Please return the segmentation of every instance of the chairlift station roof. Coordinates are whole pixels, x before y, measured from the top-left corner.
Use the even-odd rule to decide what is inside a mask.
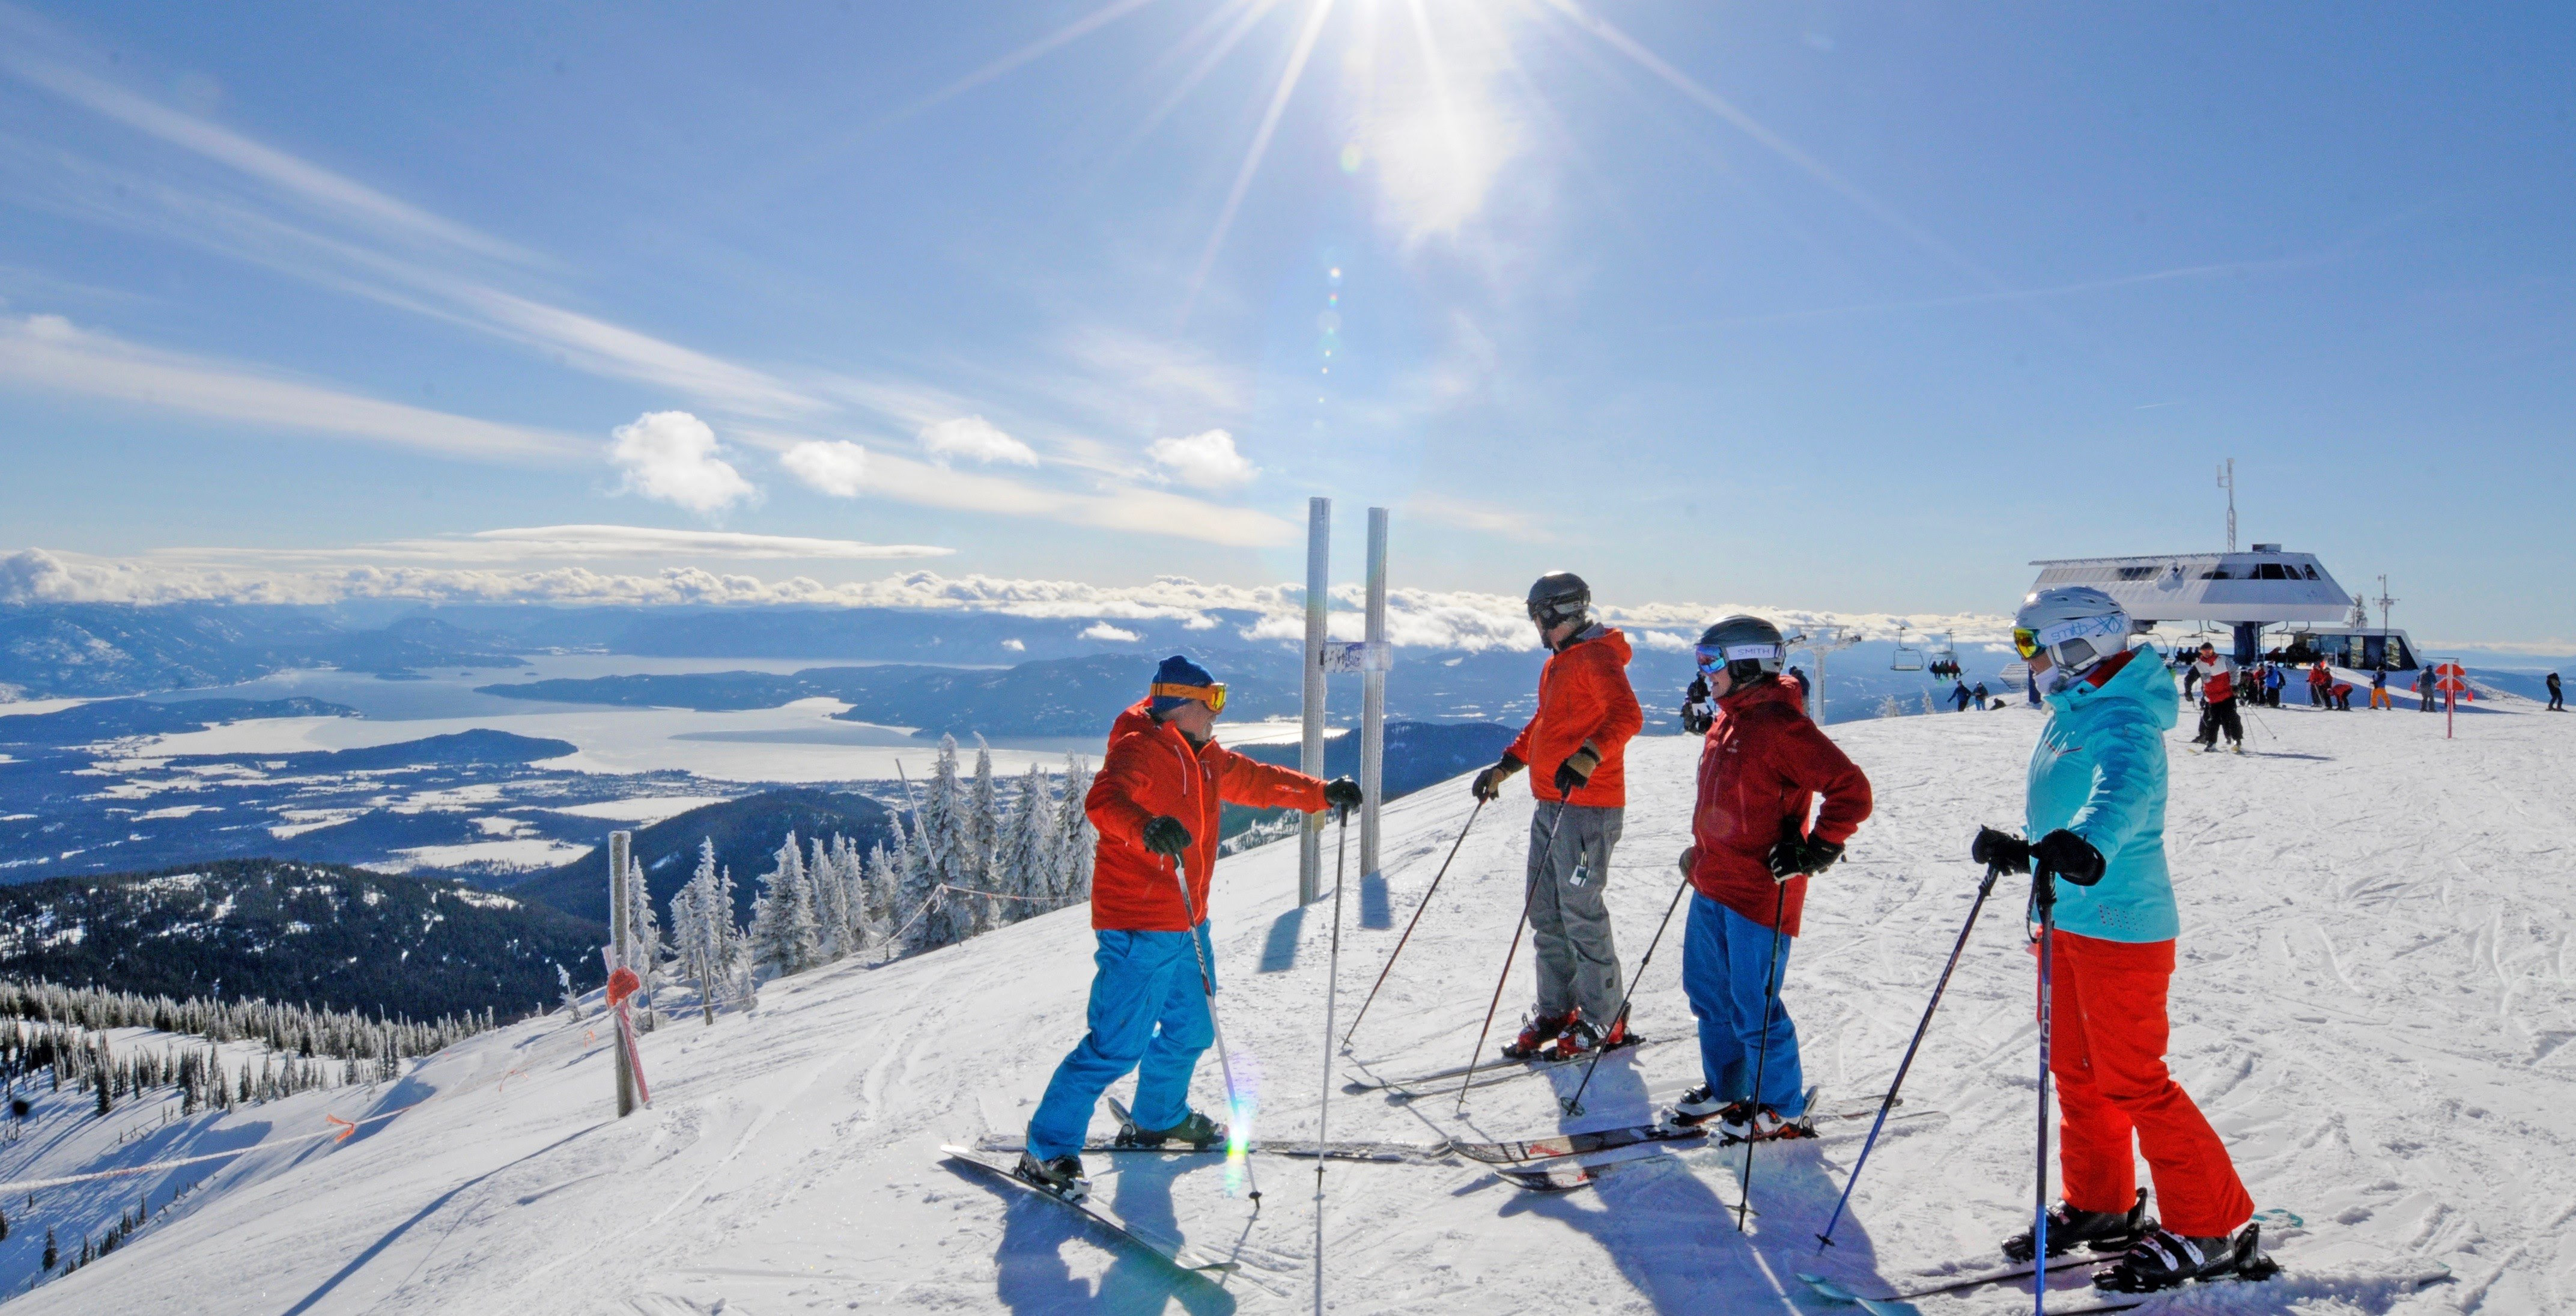
[[[2256,544],[2249,552],[2151,555],[2034,561],[2042,570],[2031,590],[2079,585],[2103,589],[2138,621],[2193,621],[2221,623],[2341,622],[2350,612],[2354,601],[2312,554],[2284,552],[2275,544]]]

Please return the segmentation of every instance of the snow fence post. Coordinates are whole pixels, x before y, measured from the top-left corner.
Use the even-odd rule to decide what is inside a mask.
[[[1325,775],[1324,727],[1326,686],[1323,664],[1328,598],[1328,566],[1331,499],[1315,495],[1309,499],[1309,534],[1305,601],[1306,619],[1301,707],[1302,727],[1300,770],[1311,777]],[[1310,904],[1319,898],[1322,824],[1318,815],[1305,815],[1299,822],[1300,855],[1298,905]]]
[[[618,829],[609,835],[611,943],[607,956],[609,973],[613,974],[622,964],[630,937],[628,881],[631,833]],[[621,1118],[631,1115],[636,1105],[631,1056],[625,1028],[615,1029],[617,1114]]]

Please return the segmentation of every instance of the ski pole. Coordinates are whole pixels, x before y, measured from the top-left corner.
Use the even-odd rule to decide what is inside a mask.
[[[1605,1044],[1594,1051],[1576,1092],[1559,1103],[1566,1114],[1579,1116],[1585,1113],[1580,1100],[1607,1049],[1606,1038],[1619,1032],[1619,1027],[1628,1017],[1635,990],[1646,971],[1665,931],[1684,894],[1691,889],[1689,875],[1685,873],[1645,954],[1629,982],[1611,1026],[1604,1035]]]
[[[1319,1088],[1315,1202],[1315,1312],[1321,1316],[1323,1305],[1325,1223],[1324,1218],[1325,1149],[1328,1138],[1327,1122],[1332,1073],[1334,1004],[1337,979],[1348,815],[1347,809],[1337,809],[1336,879],[1326,992],[1326,1011],[1323,1054],[1323,1080]]]
[[[2000,865],[1990,864],[1977,890],[1975,901],[1889,1088],[1863,1148],[1847,1180],[1846,1187],[1823,1232],[1819,1234],[1819,1251],[1832,1244],[1831,1236],[1850,1199],[1859,1176],[1870,1155],[1944,993],[1991,890],[2003,870]]]
[[[1387,977],[1440,883],[1486,801],[1479,799],[1435,877],[1413,914],[1395,947],[1349,1029],[1342,1038],[1342,1046],[1346,1052],[1351,1039],[1378,991]]]
[[[2039,1060],[2037,1109],[2034,1250],[2034,1313],[2045,1316],[2048,1217],[2050,1068],[2052,1013],[2054,874],[2043,866],[2034,865],[2033,900],[2040,914],[2039,995]]]
[[[1744,1232],[1746,1216],[1749,1211],[1750,1185],[1754,1146],[1759,1129],[1759,1115],[1767,1055],[1768,1031],[1778,996],[1779,982],[1779,951],[1785,917],[1786,881],[1784,877],[1777,880],[1778,894],[1776,899],[1770,965],[1766,972],[1766,989],[1764,1022],[1757,1046],[1757,1063],[1751,1100],[1753,1113],[1748,1119],[1744,1170],[1737,1224],[1740,1233]]]
[[[1467,1094],[1474,1078],[1477,1065],[1513,961],[1515,957],[1522,929],[1526,927],[1540,875],[1533,872],[1526,881],[1524,904],[1486,1017],[1471,1055],[1467,1072],[1462,1080],[1457,1109],[1463,1111]],[[1568,804],[1561,799],[1544,844],[1545,849],[1552,858],[1553,844]]]
[[[1215,999],[1216,992],[1206,950],[1200,942],[1200,920],[1177,856],[1171,856],[1171,865],[1190,926],[1187,933],[1197,965],[1208,1007],[1212,1032],[1227,1093],[1230,1118],[1228,1132],[1230,1141],[1240,1142],[1239,1129],[1242,1117],[1242,1105],[1230,1062],[1230,1055],[1223,1036]],[[1250,1157],[1242,1159],[1248,1195],[1258,1214],[1261,1197]]]

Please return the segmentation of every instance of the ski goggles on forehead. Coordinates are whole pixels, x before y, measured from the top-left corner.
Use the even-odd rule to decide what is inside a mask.
[[[1157,682],[1150,687],[1150,694],[1155,697],[1168,697],[1198,701],[1207,704],[1212,712],[1222,713],[1226,704],[1226,685],[1222,682],[1201,686]]]
[[[1766,644],[1745,644],[1726,646],[1695,646],[1698,668],[1703,673],[1714,673],[1733,661],[1750,660],[1757,661],[1766,660],[1779,661],[1783,655],[1782,646]]]
[[[2014,647],[2018,655],[2026,661],[2042,650],[2075,639],[2088,639],[2104,636],[2126,636],[2129,631],[2128,619],[2123,615],[2114,613],[2059,622],[2043,628],[2015,628],[2012,634]]]

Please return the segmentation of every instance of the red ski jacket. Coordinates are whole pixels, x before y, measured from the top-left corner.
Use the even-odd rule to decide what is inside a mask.
[[[1841,845],[1872,812],[1872,792],[1866,777],[1803,712],[1800,687],[1784,679],[1729,693],[1717,702],[1699,766],[1693,826],[1695,857],[1690,877],[1694,889],[1761,926],[1772,926],[1776,904],[1783,910],[1782,932],[1798,936],[1808,879],[1802,875],[1775,885],[1766,859],[1772,846],[1805,828],[1815,794],[1826,797],[1811,831],[1813,838]]]
[[[1620,631],[1596,625],[1547,660],[1540,677],[1537,711],[1506,751],[1526,764],[1535,798],[1548,802],[1561,799],[1553,779],[1562,762],[1589,741],[1600,757],[1599,765],[1569,801],[1577,806],[1624,807],[1624,744],[1642,728],[1642,715],[1624,670],[1633,652]]]
[[[1143,699],[1118,716],[1100,769],[1085,800],[1085,810],[1098,833],[1091,904],[1094,929],[1138,931],[1188,931],[1190,926],[1170,858],[1145,849],[1141,831],[1154,816],[1173,816],[1191,833],[1191,844],[1183,856],[1190,888],[1190,907],[1204,920],[1217,845],[1221,801],[1261,808],[1289,807],[1311,812],[1325,808],[1322,779],[1248,759],[1212,742],[1194,748],[1176,728],[1153,721]]]

